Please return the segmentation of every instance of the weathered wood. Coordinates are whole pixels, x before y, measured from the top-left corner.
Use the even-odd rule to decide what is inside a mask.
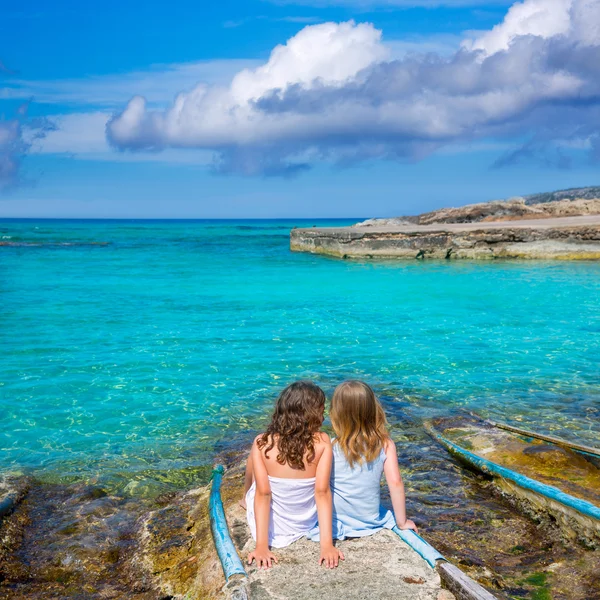
[[[454,456],[469,467],[494,478],[495,483],[502,493],[519,500],[526,513],[534,512],[543,515],[551,515],[569,540],[578,538],[585,544],[594,548],[600,546],[600,506],[594,503],[572,495],[557,487],[544,483],[482,457],[443,437],[429,422],[424,422],[424,429]]]
[[[435,567],[438,572],[443,583],[449,591],[453,593],[458,600],[497,600],[496,597],[460,570],[459,568],[452,564],[441,560]]]
[[[484,422],[494,427],[512,432],[520,435],[537,439],[549,442],[564,448],[581,452],[600,458],[600,449],[572,442],[553,436],[538,433],[512,426],[512,425],[497,422],[490,419],[484,419]],[[473,416],[480,418],[473,412]]]

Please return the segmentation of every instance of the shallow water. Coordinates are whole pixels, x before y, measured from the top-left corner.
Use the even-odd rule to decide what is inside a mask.
[[[342,261],[288,252],[290,227],[313,225],[313,221],[165,222],[0,221],[0,394],[0,470],[31,472],[47,480],[109,481],[128,492],[152,493],[170,485],[183,487],[205,478],[215,452],[246,441],[265,422],[277,392],[291,380],[310,377],[330,392],[344,378],[365,378],[385,397],[390,411],[417,420],[465,408],[596,445],[600,432],[600,263],[516,262],[378,262]]]

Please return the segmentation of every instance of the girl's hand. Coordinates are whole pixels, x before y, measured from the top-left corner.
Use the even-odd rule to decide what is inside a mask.
[[[249,565],[252,564],[253,560],[257,560],[256,561],[257,568],[262,568],[267,569],[272,567],[273,563],[277,563],[278,561],[274,554],[267,549],[269,548],[263,549],[257,547],[254,551],[249,553],[247,561]]]
[[[344,554],[339,550],[332,545],[331,546],[323,547],[321,548],[319,560],[319,565],[324,564],[326,568],[330,568],[332,569],[337,567],[340,559],[345,560]]]
[[[399,529],[402,530],[412,530],[416,532],[414,533],[418,533],[418,529],[416,525],[412,520],[408,519],[407,519],[403,525],[398,524]]]

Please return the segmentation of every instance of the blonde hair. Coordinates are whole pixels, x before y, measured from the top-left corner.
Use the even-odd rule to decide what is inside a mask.
[[[339,445],[351,467],[356,463],[370,462],[375,459],[384,446],[389,437],[385,412],[370,386],[360,381],[351,380],[342,383],[335,389],[332,400],[330,414],[331,422],[336,435],[335,443]]]

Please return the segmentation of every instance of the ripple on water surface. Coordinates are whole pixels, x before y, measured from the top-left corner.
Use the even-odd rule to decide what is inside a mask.
[[[314,379],[330,391],[344,377],[365,378],[383,394],[406,402],[416,418],[445,413],[459,406],[593,443],[599,434],[600,266],[593,263],[411,263],[341,261],[288,252],[288,232],[295,222],[62,222],[0,221],[0,236],[20,245],[0,247],[0,340],[5,351],[0,366],[0,469],[27,469],[50,478],[78,478],[159,481],[166,471],[191,468],[202,474],[218,446],[245,443],[267,418],[274,397],[284,384],[301,377]]]

